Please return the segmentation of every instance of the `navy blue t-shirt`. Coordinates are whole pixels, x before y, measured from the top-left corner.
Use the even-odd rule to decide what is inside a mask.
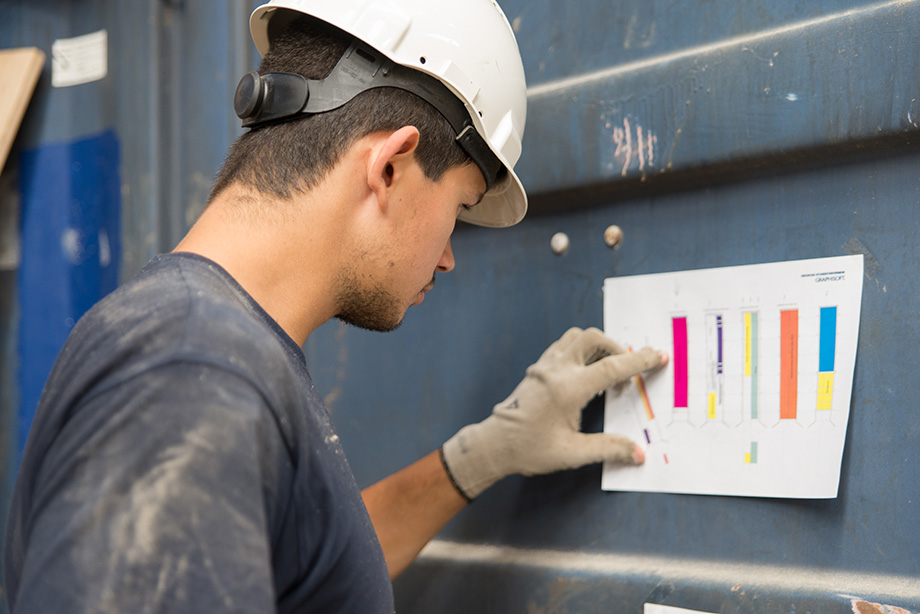
[[[46,384],[27,443],[11,507],[5,556],[5,592],[13,613],[280,612],[393,613],[392,590],[381,548],[327,411],[308,374],[302,350],[221,267],[203,258],[186,253],[155,257],[137,277],[100,302],[75,326]]]

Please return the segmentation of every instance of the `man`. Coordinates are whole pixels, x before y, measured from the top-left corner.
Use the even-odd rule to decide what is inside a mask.
[[[240,81],[235,104],[249,131],[234,145],[216,181],[209,206],[173,253],[156,257],[142,272],[91,310],[75,327],[46,385],[23,458],[7,533],[5,588],[12,612],[393,612],[390,577],[397,575],[454,514],[496,481],[511,473],[540,474],[599,461],[642,462],[642,450],[623,437],[578,433],[580,409],[601,390],[666,360],[650,348],[627,354],[596,330],[570,330],[530,368],[521,384],[483,422],[466,427],[436,451],[360,494],[300,349],[313,330],[332,317],[372,330],[393,330],[433,286],[435,274],[455,267],[449,239],[458,217],[481,225],[502,226],[519,222],[526,209],[525,195],[511,169],[520,152],[525,93],[520,58],[506,19],[490,0],[407,0],[361,3],[276,0],[256,10],[250,23],[264,63]]]

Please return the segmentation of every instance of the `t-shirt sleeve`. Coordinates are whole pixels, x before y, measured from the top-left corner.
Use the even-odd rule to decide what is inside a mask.
[[[28,537],[30,545],[24,561],[15,612],[173,612],[273,612],[275,603],[271,569],[268,501],[278,501],[277,466],[286,453],[263,396],[243,378],[213,366],[185,362],[165,365],[88,397],[71,415],[41,465]]]

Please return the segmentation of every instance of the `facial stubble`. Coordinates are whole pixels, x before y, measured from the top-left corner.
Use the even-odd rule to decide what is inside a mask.
[[[403,320],[408,306],[404,305],[393,293],[382,287],[372,279],[359,278],[354,270],[341,272],[338,278],[338,285],[337,305],[339,305],[339,312],[335,317],[348,324],[368,330],[380,332],[390,332],[399,327]],[[432,287],[435,281],[434,275],[426,288]]]

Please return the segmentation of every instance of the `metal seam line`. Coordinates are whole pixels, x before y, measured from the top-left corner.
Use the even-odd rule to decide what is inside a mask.
[[[799,593],[814,591],[828,592],[848,599],[860,594],[876,597],[889,597],[895,601],[920,600],[920,581],[913,577],[779,565],[759,565],[743,562],[715,562],[707,560],[633,554],[600,554],[544,549],[525,549],[512,547],[433,540],[419,554],[419,561],[450,561],[455,563],[507,565],[585,573],[637,577],[665,578],[670,581],[736,585],[741,590],[749,590],[754,587]]]
[[[849,10],[784,26],[773,28],[712,43],[685,49],[680,51],[603,69],[534,86],[527,89],[528,100],[553,94],[566,89],[605,80],[665,63],[696,56],[759,41],[825,24],[857,15],[875,12],[894,7],[916,4],[919,0],[891,0],[877,4]]]

